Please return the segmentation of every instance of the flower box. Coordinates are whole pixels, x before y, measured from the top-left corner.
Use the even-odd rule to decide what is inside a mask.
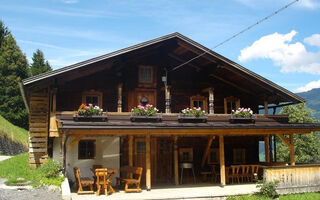
[[[161,122],[162,120],[162,115],[158,113],[150,115],[140,115],[132,113],[130,119],[133,122]]]
[[[73,119],[74,121],[85,122],[104,122],[108,121],[108,117],[106,113],[101,114],[103,115],[81,115],[75,114],[73,115]]]
[[[207,122],[208,116],[206,115],[200,115],[186,114],[180,113],[178,117],[178,121],[181,123],[205,123]]]
[[[230,123],[255,123],[255,119],[256,119],[255,115],[247,116],[244,117],[240,116],[230,115],[230,120],[229,118]]]

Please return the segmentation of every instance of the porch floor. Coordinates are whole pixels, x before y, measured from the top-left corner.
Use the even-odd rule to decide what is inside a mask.
[[[103,194],[97,197],[95,194],[85,195],[77,195],[77,193],[72,193],[71,196],[72,200],[84,200],[88,199],[93,200],[107,199],[126,200],[128,199],[133,200],[150,200],[173,199],[203,199],[221,198],[229,196],[236,195],[252,194],[258,191],[255,184],[248,184],[228,185],[224,187],[221,187],[217,185],[199,184],[194,185],[190,184],[185,184],[175,187],[171,187],[167,188],[161,187],[157,187],[149,191],[144,190],[140,193],[126,193],[122,190],[111,195],[106,196]]]

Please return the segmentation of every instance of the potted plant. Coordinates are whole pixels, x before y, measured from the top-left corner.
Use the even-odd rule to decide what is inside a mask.
[[[253,115],[253,111],[249,108],[238,108],[236,111],[234,110],[233,109],[230,118],[230,123],[255,123],[255,116]]]
[[[152,121],[159,122],[163,119],[162,118],[161,114],[158,113],[159,110],[157,108],[150,104],[144,105],[146,106],[139,105],[131,110],[131,118],[130,118],[132,122],[145,122]]]
[[[85,105],[87,104],[81,104],[77,111],[75,111],[73,118],[76,121],[97,121],[95,122],[103,121],[107,121],[108,117],[107,117],[106,113],[103,113],[103,108],[102,110],[99,106],[95,106],[91,104]]]
[[[183,109],[180,113],[178,118],[179,122],[200,122],[204,123],[207,122],[207,115],[206,115],[204,110],[202,110],[199,106],[198,108],[194,107],[195,108],[189,108]]]

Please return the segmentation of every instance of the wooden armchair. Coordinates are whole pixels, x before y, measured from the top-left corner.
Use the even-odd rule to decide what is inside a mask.
[[[121,172],[126,174],[125,178],[117,178],[117,184],[119,187],[120,183],[124,183],[125,185],[124,189],[126,193],[127,192],[141,192],[141,190],[140,185],[143,168],[141,167],[136,167],[124,166],[126,167],[122,167],[120,171]],[[136,187],[134,188],[129,188],[130,185],[134,185]]]
[[[85,177],[81,178],[80,173],[80,172],[79,168],[75,167],[73,169],[76,182],[78,188],[78,192],[76,193],[81,194],[92,194],[94,193],[93,188],[94,181],[87,177]],[[85,191],[84,192],[83,187],[89,187],[90,189],[89,191]]]
[[[95,194],[100,195],[101,189],[104,189],[105,195],[108,195],[108,193],[112,193],[113,192],[113,188],[111,191],[111,181],[108,177],[108,170],[105,168],[95,169],[96,180],[97,192],[97,193]]]

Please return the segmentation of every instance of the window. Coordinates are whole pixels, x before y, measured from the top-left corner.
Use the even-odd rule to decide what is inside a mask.
[[[145,153],[146,151],[146,143],[144,142],[138,142],[136,143],[137,147],[137,153]]]
[[[224,98],[224,110],[225,114],[231,114],[232,110],[235,110],[239,108],[240,106],[240,99],[232,96],[230,97],[228,97]]]
[[[150,66],[140,66],[139,69],[139,83],[153,83],[153,68]]]
[[[82,103],[87,104],[91,104],[99,106],[101,109],[102,107],[102,92],[97,91],[93,90],[89,90],[91,91],[86,91],[82,93]]]
[[[236,164],[242,164],[246,163],[245,152],[246,152],[245,149],[240,148],[238,149],[233,149],[233,163]]]
[[[206,112],[207,112],[207,98],[205,96],[198,95],[190,97],[190,106],[191,108],[195,107],[199,107]]]
[[[220,162],[219,159],[219,150],[216,148],[212,149],[210,149],[208,160],[208,164],[216,164]]]
[[[94,159],[95,157],[95,140],[80,140],[78,146],[78,159]]]
[[[193,162],[193,148],[180,148],[179,150],[180,162]]]
[[[259,141],[259,162],[266,162],[265,149],[265,141]]]

